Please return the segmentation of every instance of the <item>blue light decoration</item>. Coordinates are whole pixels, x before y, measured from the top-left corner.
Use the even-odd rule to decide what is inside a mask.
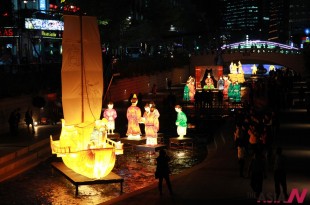
[[[46,1],[47,0],[39,0],[39,9],[43,11],[47,10]]]

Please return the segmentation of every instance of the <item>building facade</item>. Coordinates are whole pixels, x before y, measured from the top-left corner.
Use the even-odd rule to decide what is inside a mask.
[[[0,65],[11,64],[47,63],[54,62],[61,62],[61,54],[62,50],[61,43],[62,39],[63,23],[61,17],[63,12],[67,7],[58,0],[33,0],[29,1],[21,0],[12,0],[10,5],[8,4],[3,10],[2,14],[9,13],[9,24],[0,24]]]
[[[231,0],[219,0],[223,2],[224,11],[223,14],[223,34],[228,38],[228,42],[237,42],[246,40],[246,36],[248,36],[250,40],[265,40],[287,44],[300,48],[307,40],[309,43],[310,23],[310,1],[306,0]]]

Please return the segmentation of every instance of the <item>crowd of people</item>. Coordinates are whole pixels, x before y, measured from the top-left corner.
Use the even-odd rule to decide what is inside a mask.
[[[15,108],[10,114],[8,121],[9,125],[9,129],[12,136],[18,136],[19,134],[20,123],[22,122],[21,108]],[[32,111],[29,107],[25,112],[23,120],[25,123],[26,124],[28,133],[34,134],[35,133],[34,124],[32,113]]]
[[[279,121],[279,112],[283,109],[291,108],[291,105],[285,101],[287,95],[293,87],[293,83],[301,79],[298,79],[288,71],[276,71],[278,72],[273,72],[265,79],[252,87],[250,88],[256,90],[248,97],[252,97],[245,106],[234,113],[235,127],[233,145],[236,150],[238,160],[240,177],[246,178],[250,179],[250,185],[258,200],[262,193],[264,180],[267,176],[267,170],[272,170],[275,190],[275,201],[284,201],[288,199],[287,185],[286,180],[286,171],[287,163],[285,155],[283,155],[282,148],[278,143],[278,136],[280,124]],[[263,108],[256,105],[254,98],[263,98],[266,104]]]

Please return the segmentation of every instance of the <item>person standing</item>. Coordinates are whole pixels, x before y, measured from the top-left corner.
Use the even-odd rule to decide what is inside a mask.
[[[175,123],[177,126],[177,134],[178,134],[180,138],[182,138],[186,135],[187,129],[187,119],[186,114],[182,111],[182,107],[180,105],[176,105],[175,107],[175,111],[179,114],[177,114],[177,119]]]
[[[251,181],[250,183],[251,187],[255,193],[256,197],[258,198],[262,192],[263,185],[263,181],[266,176],[265,163],[261,152],[257,151],[256,151],[250,163],[250,177]]]
[[[33,114],[32,115],[32,111],[29,107],[25,113],[25,122],[27,126],[28,133],[30,133],[30,126],[31,124],[32,134],[36,133],[35,132],[34,127],[34,124],[32,116]]]
[[[276,154],[274,166],[274,180],[275,186],[276,200],[279,200],[279,197],[281,192],[281,188],[282,186],[282,191],[286,200],[288,197],[287,189],[286,172],[286,158],[282,153],[282,148],[280,147],[279,146],[276,150]]]
[[[15,108],[10,114],[8,122],[9,123],[10,131],[11,135],[15,136],[17,135],[15,127],[16,128],[15,124],[16,122],[16,112],[17,112]]]
[[[162,188],[162,184],[164,178],[168,189],[171,196],[173,193],[170,178],[170,171],[169,164],[170,158],[167,154],[165,150],[161,149],[159,152],[159,156],[156,159],[156,164],[155,179],[156,177],[159,181],[158,184],[158,188],[161,196],[163,193]]]
[[[244,177],[244,173],[245,159],[245,152],[246,154],[245,147],[245,141],[243,135],[240,133],[242,133],[241,128],[240,126],[237,126],[236,129],[237,132],[235,132],[235,145],[237,149],[237,153],[239,168],[239,173],[240,177]]]

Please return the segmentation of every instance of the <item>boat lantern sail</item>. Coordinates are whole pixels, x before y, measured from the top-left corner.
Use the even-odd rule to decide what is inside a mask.
[[[78,16],[64,15],[64,28],[62,44],[63,46],[63,58],[61,75],[62,83],[62,99],[64,118],[62,121],[62,130],[59,140],[53,140],[51,135],[51,143],[52,153],[62,158],[65,165],[77,173],[90,178],[102,178],[109,174],[112,170],[115,164],[116,154],[123,154],[123,149],[122,144],[113,141],[107,138],[107,122],[106,118],[100,119],[102,105],[103,87],[103,71],[101,47],[100,39],[97,21],[96,17],[86,16]]]
[[[64,16],[64,28],[62,44],[63,48],[62,76],[62,100],[64,116],[67,125],[77,124],[82,122],[93,121],[100,118],[101,109],[102,107],[103,85],[103,71],[101,46],[99,32],[97,22],[95,17],[85,16]]]

